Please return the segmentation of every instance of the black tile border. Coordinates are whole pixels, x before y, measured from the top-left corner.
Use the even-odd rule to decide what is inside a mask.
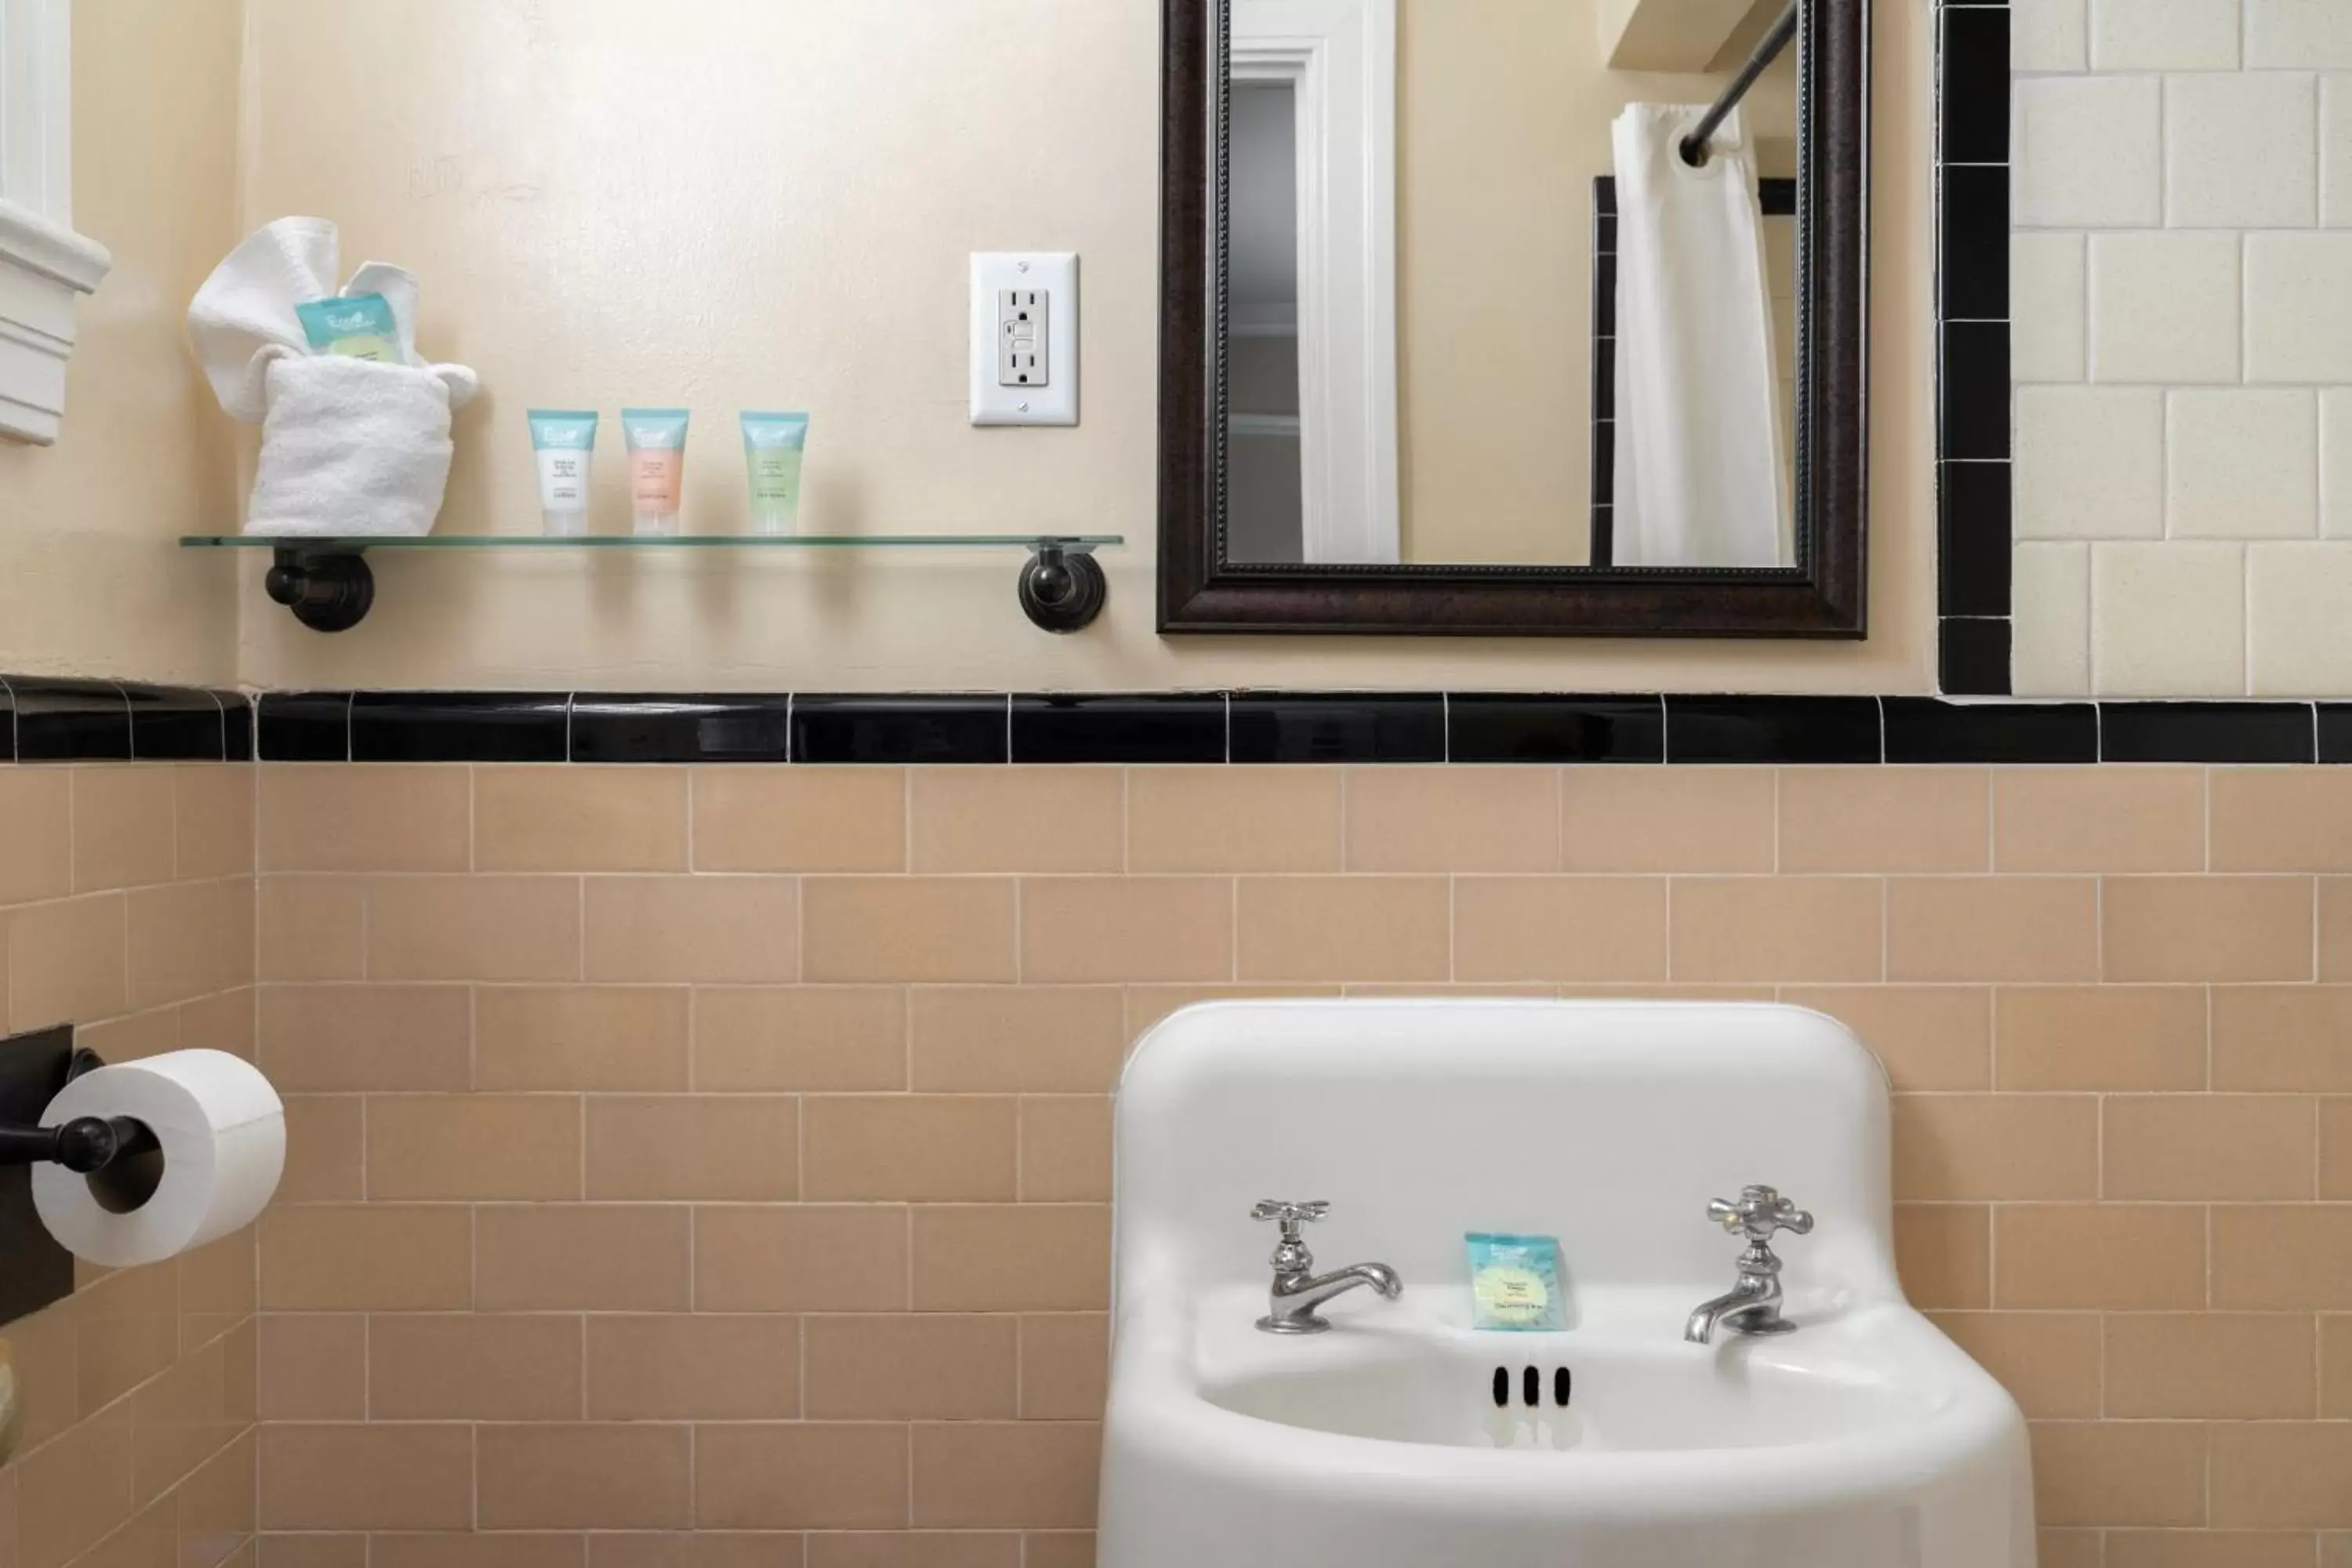
[[[790,698],[782,696],[738,695],[576,693],[571,698],[569,712],[569,761],[590,763],[781,763],[790,761]]]
[[[457,761],[501,763],[558,763],[569,760],[569,694],[511,692],[362,692],[354,693],[349,710],[350,759],[354,762]]]
[[[821,764],[992,764],[1010,762],[1010,696],[998,694],[947,695],[794,694],[790,700],[791,762]]]
[[[2320,726],[2315,706],[2308,702],[2218,701],[2195,702],[2135,701],[2100,703],[2102,760],[2127,763],[2307,763],[2316,761],[2316,736]]]
[[[1227,761],[1230,698],[1221,693],[1196,696],[1112,695],[1013,696],[1009,707],[1010,760],[1015,763],[1222,763]]]
[[[2352,700],[1979,700],[1923,695],[1214,691],[1152,693],[763,694],[364,691],[239,692],[121,682],[0,676],[0,762],[211,761],[433,763],[870,764],[1480,764],[1496,765],[2352,763]]]
[[[2005,6],[1937,0],[1936,275],[1939,689],[1950,695],[2006,696],[2011,692],[2011,552],[2009,166],[2011,159],[2011,11]]]
[[[1227,757],[1233,763],[1442,763],[1448,760],[1447,700],[1443,694],[1244,692],[1233,695],[1229,706]]]
[[[1875,763],[1883,761],[1884,748],[1880,704],[1877,698],[1833,695],[1781,697],[1740,695],[1687,696],[1666,696],[1666,762],[1679,763]]]
[[[19,674],[0,676],[0,763],[247,761],[253,756],[251,701],[243,692],[173,685]]]
[[[1665,760],[1666,700],[1659,696],[1556,696],[1502,693],[1452,694],[1446,699],[1449,761],[1461,763],[1660,763]]]

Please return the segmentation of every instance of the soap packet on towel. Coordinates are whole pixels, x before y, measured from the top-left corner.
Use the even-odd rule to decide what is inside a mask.
[[[1567,1328],[1565,1293],[1561,1286],[1558,1240],[1554,1237],[1489,1233],[1468,1233],[1465,1237],[1473,1297],[1473,1328],[1510,1331],[1561,1331]]]

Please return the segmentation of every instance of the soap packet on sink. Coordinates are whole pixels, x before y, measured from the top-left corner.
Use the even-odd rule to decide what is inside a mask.
[[[1567,1328],[1565,1293],[1561,1286],[1558,1240],[1554,1237],[1492,1233],[1465,1234],[1473,1298],[1473,1328],[1510,1331],[1561,1331]]]

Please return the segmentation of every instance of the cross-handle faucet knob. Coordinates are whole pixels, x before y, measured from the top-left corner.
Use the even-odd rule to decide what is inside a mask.
[[[1302,1226],[1322,1219],[1328,1212],[1329,1203],[1320,1200],[1299,1202],[1269,1199],[1257,1202],[1250,1212],[1255,1220],[1277,1222],[1280,1239],[1269,1261],[1277,1271],[1297,1273],[1312,1268],[1312,1257],[1303,1241]]]
[[[1713,1200],[1708,1206],[1708,1216],[1721,1224],[1725,1231],[1746,1236],[1751,1242],[1765,1243],[1779,1230],[1787,1229],[1803,1236],[1813,1227],[1813,1215],[1794,1206],[1790,1201],[1768,1185],[1753,1184],[1743,1187],[1739,1201]]]

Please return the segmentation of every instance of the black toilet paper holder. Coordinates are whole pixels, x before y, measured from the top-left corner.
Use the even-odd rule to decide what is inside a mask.
[[[94,1174],[133,1156],[159,1152],[160,1146],[150,1126],[131,1116],[85,1116],[53,1126],[0,1122],[0,1166],[16,1166],[52,1162],[80,1174]],[[97,1053],[85,1047],[74,1049],[65,1078],[68,1084],[105,1063]]]

